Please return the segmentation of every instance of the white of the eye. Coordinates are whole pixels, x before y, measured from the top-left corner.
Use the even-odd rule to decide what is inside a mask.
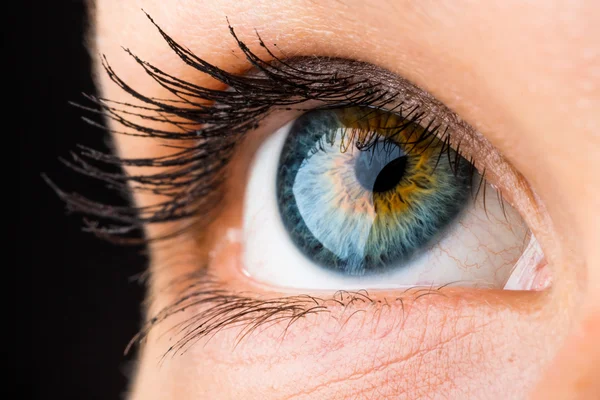
[[[440,240],[424,251],[422,255],[407,265],[387,273],[364,277],[351,277],[332,272],[314,263],[303,254],[291,240],[281,220],[276,197],[276,177],[278,164],[283,145],[293,123],[291,123],[280,129],[266,140],[257,151],[250,169],[244,204],[243,243],[243,262],[245,273],[255,280],[275,286],[319,290],[403,288],[417,286],[437,286],[455,282],[462,286],[503,287],[526,244],[527,229],[518,213],[507,204],[505,205],[506,219],[492,186],[486,188],[487,203],[484,210],[482,196],[474,203],[470,204],[459,218]]]
[[[540,245],[532,234],[528,245],[516,264],[514,269],[504,287],[505,290],[543,290],[550,286],[553,277],[550,268],[547,263],[543,252]]]

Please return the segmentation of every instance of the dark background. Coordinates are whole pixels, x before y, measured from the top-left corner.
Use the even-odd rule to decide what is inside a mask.
[[[124,203],[124,199],[104,188],[101,184],[72,172],[58,161],[58,156],[67,158],[78,143],[106,150],[107,134],[81,121],[82,111],[68,104],[69,101],[86,103],[81,93],[95,93],[90,72],[90,59],[84,44],[84,35],[87,28],[85,2],[81,0],[23,2],[23,23],[15,23],[3,41],[3,62],[9,69],[16,68],[16,75],[3,73],[6,86],[18,84],[18,108],[13,115],[4,114],[3,120],[13,119],[11,131],[18,134],[21,143],[20,164],[18,236],[15,247],[26,250],[18,257],[19,273],[25,273],[23,285],[13,289],[32,306],[30,310],[19,311],[16,326],[17,342],[13,350],[18,350],[17,369],[18,398],[27,398],[30,391],[35,399],[119,399],[126,388],[132,357],[122,355],[125,347],[138,328],[143,287],[133,278],[143,270],[145,262],[140,248],[120,247],[103,241],[88,233],[83,233],[81,216],[65,214],[65,207],[51,189],[40,178],[45,173],[67,191],[78,191],[91,198],[114,203]],[[10,147],[4,147],[4,157],[10,157]],[[24,356],[30,351],[31,359]]]

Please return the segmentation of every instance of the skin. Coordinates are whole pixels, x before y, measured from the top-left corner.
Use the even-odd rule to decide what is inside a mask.
[[[138,370],[129,392],[131,399],[288,399],[471,398],[484,399],[551,398],[590,399],[600,393],[600,345],[600,200],[600,112],[600,4],[592,0],[566,2],[501,0],[480,2],[463,1],[337,0],[310,1],[296,0],[265,1],[183,0],[175,3],[155,0],[98,0],[92,12],[94,54],[104,54],[122,79],[148,96],[168,96],[122,50],[122,46],[173,75],[199,85],[220,88],[215,82],[185,67],[164,42],[139,8],[148,12],[165,31],[202,58],[229,71],[242,73],[249,69],[227,30],[226,15],[240,37],[261,55],[254,29],[286,55],[326,55],[368,62],[403,77],[424,88],[484,135],[529,182],[540,200],[534,214],[523,218],[542,221],[531,227],[543,248],[554,278],[552,287],[543,293],[451,289],[446,296],[404,297],[404,313],[393,291],[372,293],[375,299],[391,299],[389,307],[331,307],[331,314],[310,316],[293,325],[282,340],[280,325],[248,335],[237,347],[232,346],[241,329],[231,328],[160,364],[158,360],[170,346],[168,328],[186,317],[182,315],[152,331],[140,350]],[[214,246],[218,246],[209,263],[226,289],[251,291],[265,298],[288,295],[287,290],[256,283],[239,273],[241,244],[221,240],[229,227],[239,227],[242,206],[238,196],[228,196],[227,209],[205,236],[189,233],[175,241],[152,245],[149,316],[174,300],[177,286],[165,290],[165,284],[194,269]],[[167,151],[155,141],[116,135],[117,152],[126,157],[159,156]],[[131,102],[131,98],[109,80],[97,64],[97,82],[105,98]],[[239,172],[251,156],[244,154],[234,162],[230,191],[243,193],[246,176]],[[156,201],[150,194],[135,193],[135,201],[142,206]],[[274,121],[254,137],[256,141],[278,127]],[[355,308],[364,310],[358,318],[343,318]],[[147,233],[154,234],[165,228],[150,226]],[[216,241],[197,240],[208,235]]]

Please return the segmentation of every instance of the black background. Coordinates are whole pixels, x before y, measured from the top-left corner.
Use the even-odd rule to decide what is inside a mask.
[[[94,199],[123,204],[123,198],[105,189],[103,185],[68,170],[56,158],[68,156],[78,143],[106,150],[107,134],[81,121],[82,111],[70,106],[68,101],[85,102],[81,93],[95,93],[90,72],[90,59],[84,44],[84,36],[87,29],[85,1],[26,1],[23,12],[3,41],[3,65],[17,74],[4,74],[4,84],[8,86],[19,84],[17,110],[11,115],[5,114],[3,119],[13,119],[5,133],[18,134],[21,146],[20,161],[18,236],[16,246],[25,250],[18,258],[19,272],[25,272],[24,284],[12,289],[26,300],[20,303],[30,303],[32,309],[20,312],[16,322],[17,343],[12,350],[18,350],[16,360],[18,395],[11,398],[27,398],[30,391],[35,399],[119,399],[125,391],[132,359],[123,355],[124,348],[139,326],[139,306],[144,288],[133,278],[145,268],[142,249],[112,245],[82,231],[81,216],[66,215],[64,205],[40,177],[45,173],[67,191],[78,191]],[[4,147],[4,158],[9,158],[10,147]]]

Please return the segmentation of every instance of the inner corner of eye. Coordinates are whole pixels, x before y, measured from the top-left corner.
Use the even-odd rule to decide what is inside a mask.
[[[255,280],[279,287],[321,290],[392,288],[447,285],[508,289],[535,289],[537,285],[522,276],[534,273],[543,255],[518,212],[502,201],[493,186],[481,181],[473,165],[429,127],[420,125],[398,113],[360,107],[308,111],[270,135],[262,142],[249,168],[243,211],[243,269]]]

